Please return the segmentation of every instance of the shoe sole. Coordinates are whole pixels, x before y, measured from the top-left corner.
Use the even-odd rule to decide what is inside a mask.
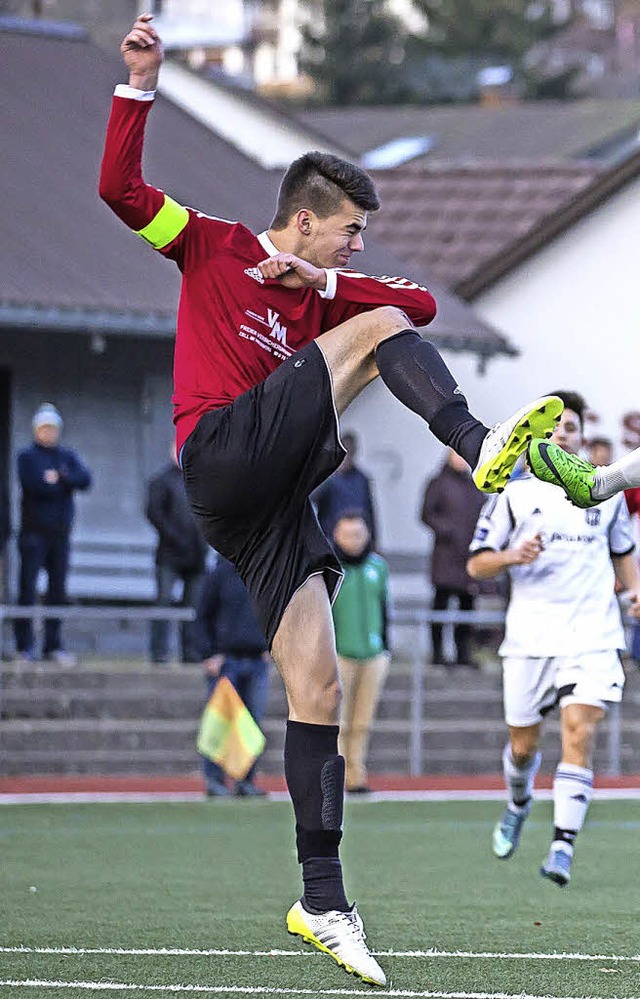
[[[544,878],[552,882],[561,888],[566,887],[570,882],[570,878],[557,872],[549,870],[542,866],[540,869],[540,875]]]
[[[345,972],[358,978],[365,983],[379,987],[385,987],[381,983],[365,975],[351,966],[325,945],[301,924],[298,928],[291,928],[295,924],[294,920],[287,916],[287,930],[290,935],[299,937],[308,945],[313,946],[317,949],[333,958],[334,960]]]
[[[564,408],[562,401],[557,397],[552,396],[544,400],[538,400],[518,418],[506,442],[499,454],[483,465],[473,476],[476,486],[483,492],[502,492],[508,481],[516,461],[534,438],[550,438]]]

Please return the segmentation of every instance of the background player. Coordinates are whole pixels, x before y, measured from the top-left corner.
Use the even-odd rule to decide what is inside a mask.
[[[635,560],[633,535],[623,495],[609,499],[585,512],[568,503],[558,489],[526,473],[508,485],[500,496],[487,502],[480,515],[467,568],[475,579],[489,579],[507,569],[510,578],[511,593],[502,648],[505,716],[509,729],[509,742],[503,753],[503,767],[510,800],[493,833],[493,853],[502,860],[512,856],[518,844],[524,823],[531,808],[534,780],[541,758],[538,750],[542,718],[558,704],[561,712],[562,758],[556,769],[554,781],[554,835],[549,854],[541,868],[541,874],[563,887],[570,880],[575,838],[583,825],[592,793],[591,755],[597,726],[603,720],[608,703],[620,701],[625,679],[619,656],[626,643],[614,587],[616,577],[630,596],[630,614],[640,618],[640,578]],[[558,392],[566,407],[552,438],[557,448],[575,455],[582,446],[585,402],[576,392]]]
[[[210,544],[234,563],[255,600],[267,641],[284,681],[290,710],[285,743],[285,772],[296,818],[296,837],[305,893],[287,915],[288,928],[373,984],[385,984],[384,973],[366,947],[361,918],[345,897],[340,857],[345,760],[337,752],[339,685],[330,602],[341,582],[341,568],[318,523],[308,495],[339,466],[345,454],[339,436],[338,416],[378,374],[397,398],[427,421],[436,437],[459,452],[474,470],[478,486],[489,491],[501,488],[528,439],[550,433],[563,407],[559,399],[542,398],[490,431],[470,414],[466,400],[435,348],[417,334],[412,324],[427,325],[436,311],[429,291],[403,278],[373,278],[344,269],[362,246],[369,213],[380,206],[373,183],[363,170],[334,156],[311,152],[292,163],[284,176],[271,229],[256,236],[244,226],[187,209],[142,180],[141,161],[145,121],[153,101],[162,59],[162,45],[148,15],[141,15],[121,45],[130,85],[117,87],[108,128],[99,193],[127,225],[180,268],[183,276],[177,324],[173,398],[178,447],[190,500]]]

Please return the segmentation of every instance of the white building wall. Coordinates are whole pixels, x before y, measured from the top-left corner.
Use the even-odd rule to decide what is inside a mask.
[[[502,359],[491,362],[485,379],[478,386],[478,406],[492,421],[534,396],[558,388],[575,388],[584,394],[590,407],[600,416],[600,421],[587,427],[587,432],[612,437],[618,454],[623,452],[621,418],[626,411],[640,410],[640,311],[638,265],[638,235],[640,231],[640,181],[633,183],[474,301],[473,305],[481,317],[503,331],[522,353],[516,360]]]

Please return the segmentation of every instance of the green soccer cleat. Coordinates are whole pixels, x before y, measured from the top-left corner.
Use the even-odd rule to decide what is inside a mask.
[[[345,971],[358,977],[367,984],[382,986],[386,985],[386,975],[367,947],[363,924],[355,906],[348,912],[333,910],[328,912],[315,914],[309,913],[298,900],[292,907],[287,915],[287,929],[290,934],[299,936],[306,942],[332,957]]]
[[[527,454],[528,463],[534,476],[542,481],[558,486],[563,489],[570,501],[577,507],[584,509],[597,505],[600,501],[593,499],[591,491],[595,483],[595,467],[576,455],[568,453],[556,444],[536,439],[530,443]]]
[[[532,807],[532,800],[530,799],[527,804],[517,811],[507,806],[498,822],[494,828],[492,836],[492,852],[498,859],[505,860],[510,858],[517,848],[525,821]]]
[[[482,444],[477,463],[473,471],[473,479],[478,489],[490,493],[501,492],[507,483],[517,459],[534,438],[550,437],[564,409],[563,401],[556,396],[545,396],[536,400],[516,413],[509,419],[496,425],[489,431]]]

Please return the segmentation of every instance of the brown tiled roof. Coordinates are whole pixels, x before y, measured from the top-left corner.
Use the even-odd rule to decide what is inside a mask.
[[[552,164],[531,165],[486,163],[461,166],[434,164],[428,167],[407,167],[373,173],[383,205],[376,218],[376,231],[393,251],[416,267],[431,274],[446,286],[465,294],[489,263],[501,258],[507,259],[510,250],[564,210],[593,185],[602,172],[592,165]]]
[[[0,321],[8,323],[17,312],[41,324],[54,320],[71,328],[85,316],[104,315],[128,329],[169,332],[176,309],[179,273],[132,236],[97,198],[97,178],[113,85],[123,80],[123,64],[87,42],[0,31],[0,128],[3,166],[0,175],[3,238],[0,242]],[[160,96],[150,116],[145,153],[145,175],[179,201],[225,218],[240,218],[257,232],[269,225],[280,176],[267,171]],[[464,303],[445,291],[441,296],[434,334],[441,342],[486,353],[509,350],[508,340],[483,321]],[[406,274],[428,285],[428,275],[403,263],[382,240],[371,240],[361,265],[371,273]]]

